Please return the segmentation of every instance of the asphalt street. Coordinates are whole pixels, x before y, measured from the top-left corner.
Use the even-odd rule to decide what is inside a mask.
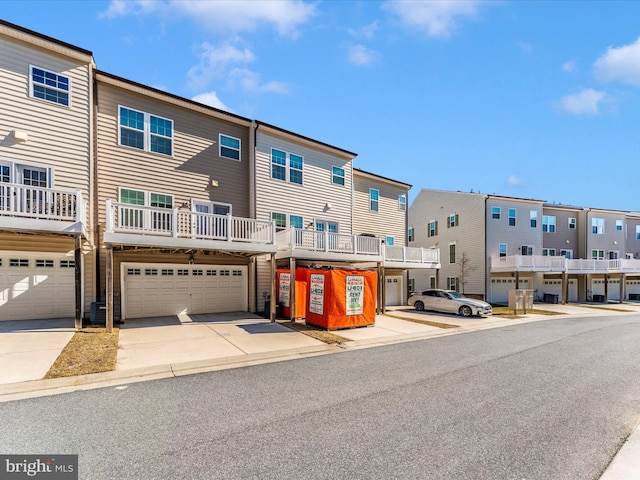
[[[613,316],[563,319],[545,321],[303,359],[0,404],[0,452],[8,454],[79,454],[81,479],[257,478],[292,479],[308,478],[537,479],[598,479],[640,418],[640,316]]]

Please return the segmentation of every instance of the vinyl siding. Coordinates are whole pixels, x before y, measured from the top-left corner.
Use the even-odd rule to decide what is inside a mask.
[[[271,220],[272,212],[302,216],[304,228],[315,229],[314,221],[338,222],[339,233],[352,234],[352,174],[351,159],[331,154],[327,149],[320,146],[316,149],[307,141],[297,142],[274,133],[266,133],[258,128],[256,139],[256,217],[261,220]],[[271,148],[302,156],[304,160],[303,169],[303,184],[301,185],[271,178]],[[270,292],[270,267],[265,256],[257,259],[257,308],[260,312],[264,307],[263,292]],[[343,168],[345,172],[345,185],[332,184],[332,166]],[[330,204],[331,208],[327,210],[326,204]]]
[[[469,260],[470,270],[466,276],[465,294],[484,297],[485,293],[485,270],[486,266],[485,245],[485,195],[473,193],[451,192],[422,189],[409,208],[408,228],[414,228],[414,241],[409,243],[410,247],[440,248],[441,265],[438,288],[447,288],[447,277],[461,277],[461,267],[457,262],[464,253]],[[415,280],[415,290],[420,291],[429,288],[429,277],[436,276],[435,270],[411,270],[408,277]],[[433,220],[438,221],[438,232],[436,236],[428,237],[428,223]],[[454,241],[456,245],[456,263],[449,264],[449,245]],[[458,226],[447,228],[447,217],[458,214]]]
[[[607,259],[609,251],[619,251],[618,258],[624,258],[624,242],[625,238],[624,231],[624,226],[625,214],[622,212],[616,212],[597,210],[592,210],[588,212],[586,225],[587,233],[587,241],[586,258],[591,258],[591,251],[594,249],[603,250]],[[599,218],[604,219],[604,234],[592,234],[592,219]],[[623,227],[622,231],[616,231],[616,220],[623,220]]]
[[[387,236],[394,236],[394,246],[406,246],[406,225],[407,211],[399,211],[399,196],[404,195],[408,202],[408,188],[399,186],[386,182],[376,180],[370,176],[360,174],[356,171],[354,175],[354,217],[353,234],[372,234],[383,239]],[[379,191],[378,211],[370,211],[370,189],[375,189]]]
[[[579,254],[583,250],[581,245],[583,242],[579,232],[578,224],[581,219],[580,217],[581,211],[563,208],[545,207],[543,209],[543,215],[556,216],[556,229],[555,233],[543,232],[543,248],[556,248],[556,255],[559,255],[561,249],[569,249],[573,251],[573,258],[579,258]],[[568,223],[569,218],[576,218],[576,228],[569,230]],[[541,226],[542,219],[540,217],[539,222]]]

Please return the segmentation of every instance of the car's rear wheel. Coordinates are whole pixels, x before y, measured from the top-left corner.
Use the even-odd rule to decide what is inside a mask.
[[[471,308],[469,306],[465,305],[462,305],[459,310],[459,314],[464,317],[470,317],[472,314],[473,313]]]
[[[416,301],[414,304],[415,309],[419,311],[423,311],[424,309],[424,303],[420,301]]]

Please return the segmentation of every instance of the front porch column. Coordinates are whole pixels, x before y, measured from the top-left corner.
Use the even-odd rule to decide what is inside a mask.
[[[376,314],[383,314],[384,312],[384,269],[381,262],[378,262],[377,266],[378,272],[378,288],[377,301],[377,305]]]
[[[296,287],[295,282],[296,278],[295,274],[296,270],[296,262],[295,258],[289,258],[290,278],[289,303],[290,310],[290,314],[289,316],[291,321],[294,322],[296,317],[295,313],[296,311]]]
[[[562,273],[562,304],[564,305],[568,303],[568,295],[569,291],[568,284],[568,274],[566,271]]]
[[[608,303],[608,274],[605,274],[604,277],[604,303]]]
[[[83,311],[82,298],[82,267],[81,263],[82,259],[81,252],[82,247],[80,234],[74,237],[74,251],[75,273],[75,327],[77,331],[83,328],[82,315]]]
[[[519,288],[519,281],[520,277],[519,275],[519,271],[516,271],[515,274],[515,289],[518,290]]]
[[[626,295],[626,274],[622,273],[620,273],[620,296],[619,303],[623,303],[624,300]]]
[[[110,245],[106,245],[106,265],[105,269],[106,285],[106,333],[112,333],[114,324],[113,301],[113,246],[109,244]]]
[[[275,254],[270,254],[270,269],[271,273],[270,278],[271,278],[270,293],[270,308],[269,317],[271,322],[275,322],[276,306],[276,263]]]

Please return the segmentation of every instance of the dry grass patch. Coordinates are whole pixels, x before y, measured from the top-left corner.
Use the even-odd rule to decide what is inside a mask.
[[[590,305],[576,304],[572,304],[572,306],[575,306],[585,308],[600,310],[604,310],[620,312],[633,312],[636,310],[631,310],[617,307],[603,306]]]
[[[333,333],[305,323],[293,322],[286,320],[277,320],[277,323],[321,341],[328,344],[335,344],[347,342],[349,339]]]
[[[384,315],[394,318],[400,319],[406,321],[444,329],[455,328],[461,327],[458,325],[438,322],[426,320],[410,318],[405,316],[389,314],[388,312]]]
[[[89,327],[81,330],[76,333],[65,347],[45,376],[44,379],[81,375],[111,371],[115,370],[117,356],[119,332],[119,328],[114,328],[112,333],[107,333],[105,327]]]
[[[517,318],[522,318],[525,316],[523,310],[519,309],[518,311],[522,313],[522,315],[514,314],[514,310],[507,307],[493,307],[493,315],[497,315],[502,317],[514,319]],[[559,315],[563,315],[563,313],[554,311],[539,309],[527,309],[526,314],[549,315],[547,316]]]

